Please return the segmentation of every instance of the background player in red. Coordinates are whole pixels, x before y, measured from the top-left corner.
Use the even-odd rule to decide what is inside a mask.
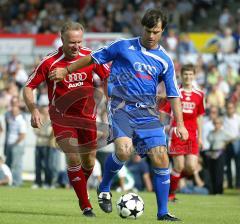
[[[49,107],[50,117],[57,143],[66,155],[68,167],[68,176],[79,200],[79,204],[84,216],[93,217],[96,215],[92,212],[92,207],[88,199],[86,183],[93,169],[96,155],[96,122],[93,81],[93,72],[99,75],[103,80],[107,78],[109,74],[109,69],[107,65],[101,65],[93,64],[83,69],[80,69],[73,73],[68,73],[65,79],[61,81],[51,81],[48,77],[50,71],[57,67],[65,67],[84,56],[90,54],[91,50],[87,48],[82,47],[83,36],[84,30],[81,24],[74,22],[66,22],[61,29],[61,37],[63,44],[60,48],[51,54],[44,58],[29,78],[24,89],[24,98],[27,106],[31,114],[31,123],[32,127],[37,128],[41,127],[42,123],[41,117],[33,96],[33,90],[45,81],[48,87]]]
[[[205,112],[204,105],[204,93],[193,85],[193,81],[195,77],[195,67],[191,64],[187,64],[182,67],[181,72],[181,76],[182,84],[180,90],[182,96],[181,98],[183,113],[184,124],[189,133],[189,137],[187,141],[182,141],[177,137],[175,132],[176,126],[176,121],[171,119],[169,134],[169,153],[173,158],[173,168],[171,174],[171,180],[170,189],[169,200],[174,201],[175,199],[175,192],[178,186],[178,183],[181,177],[192,175],[195,170],[197,166],[199,149],[202,145],[202,116]],[[166,113],[169,114],[171,113],[171,107],[168,101],[164,106],[163,103],[160,107],[160,118],[163,122]]]

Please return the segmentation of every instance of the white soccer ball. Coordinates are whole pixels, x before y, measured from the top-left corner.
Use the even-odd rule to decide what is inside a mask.
[[[117,211],[120,217],[123,218],[127,218],[136,219],[142,215],[144,210],[144,203],[141,197],[134,193],[128,193],[126,194],[121,196],[117,202]]]

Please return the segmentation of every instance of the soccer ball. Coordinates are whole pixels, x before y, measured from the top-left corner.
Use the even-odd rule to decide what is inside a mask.
[[[123,218],[130,218],[135,219],[139,217],[143,214],[144,208],[144,203],[141,197],[134,193],[128,193],[126,194],[121,196],[117,202],[117,211],[120,217]]]

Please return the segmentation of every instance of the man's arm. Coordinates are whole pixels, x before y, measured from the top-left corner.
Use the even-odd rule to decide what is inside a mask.
[[[71,73],[76,71],[77,70],[88,66],[94,63],[92,56],[89,54],[79,59],[70,65],[64,68],[56,68],[50,72],[49,79],[52,80],[61,81],[65,78],[67,74],[71,74]]]
[[[23,95],[25,103],[27,107],[31,114],[31,126],[34,128],[40,128],[42,125],[42,121],[39,110],[38,110],[37,106],[34,101],[33,90],[32,88],[28,87],[24,87],[23,91]]]
[[[187,140],[188,138],[188,132],[185,127],[184,124],[182,112],[182,109],[181,102],[179,97],[169,97],[169,100],[171,104],[171,106],[177,125],[176,133],[179,138],[183,140]]]

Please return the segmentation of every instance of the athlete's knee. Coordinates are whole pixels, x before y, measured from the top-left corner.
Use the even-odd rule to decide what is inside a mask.
[[[95,157],[89,157],[82,159],[82,166],[87,169],[92,169],[94,167],[95,163]]]
[[[163,168],[167,168],[169,165],[169,158],[167,153],[167,149],[164,147],[162,147],[156,150],[151,150],[148,154],[151,160],[153,166],[156,167]]]
[[[196,165],[192,163],[191,164],[187,164],[185,168],[185,170],[188,175],[192,175],[196,169]]]
[[[130,157],[132,153],[132,147],[127,145],[121,144],[122,145],[118,145],[116,148],[116,154],[118,158],[122,161],[126,161],[129,160]]]
[[[67,162],[69,166],[76,166],[80,164],[81,162],[79,154],[75,153],[65,153],[65,154],[67,158]]]
[[[184,164],[182,163],[176,163],[178,162],[174,163],[174,167],[173,165],[175,171],[179,173],[181,173],[184,169]]]

